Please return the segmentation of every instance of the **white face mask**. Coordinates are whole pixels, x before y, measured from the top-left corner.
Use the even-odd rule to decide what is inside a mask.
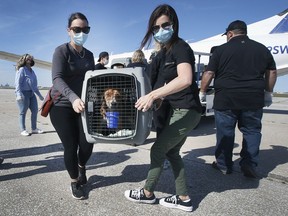
[[[103,64],[106,65],[109,63],[109,60],[105,58],[104,60],[103,58]]]
[[[154,35],[154,39],[160,43],[164,44],[168,42],[171,38],[174,32],[173,28],[172,27],[168,29],[162,29],[162,28]]]
[[[74,33],[73,37],[72,37],[75,44],[79,46],[83,46],[86,41],[88,37],[88,34],[86,34],[82,32],[78,33]]]

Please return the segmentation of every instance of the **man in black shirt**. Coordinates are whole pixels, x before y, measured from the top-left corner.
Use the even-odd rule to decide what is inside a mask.
[[[240,165],[241,169],[245,176],[249,177],[256,178],[257,174],[255,168],[258,164],[258,160],[259,148],[261,140],[261,123],[263,112],[263,107],[272,105],[272,94],[275,83],[276,83],[277,73],[275,62],[269,50],[263,45],[248,38],[247,33],[247,27],[245,22],[237,20],[230,24],[223,35],[227,35],[227,43],[217,47],[214,51],[208,65],[207,70],[202,77],[200,93],[199,92],[200,100],[205,101],[205,93],[211,81],[214,77],[215,96],[213,108],[215,109],[216,135],[217,140],[215,153],[216,161],[212,164],[214,168],[218,169],[227,174],[232,173],[233,167],[233,163],[232,159],[235,135],[235,129],[236,123],[243,136]]]

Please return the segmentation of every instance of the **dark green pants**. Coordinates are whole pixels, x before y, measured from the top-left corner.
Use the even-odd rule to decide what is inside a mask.
[[[167,157],[171,165],[174,175],[175,179],[176,191],[176,195],[188,195],[188,190],[186,184],[186,179],[184,169],[184,164],[180,155],[180,149],[185,142],[188,134],[194,127],[196,127],[200,120],[201,114],[194,110],[182,109],[171,109],[169,117],[169,120],[166,125],[159,137],[153,145],[150,152],[150,158],[151,162],[150,167],[147,178],[144,188],[150,192],[154,192],[156,185],[162,171],[164,161]]]

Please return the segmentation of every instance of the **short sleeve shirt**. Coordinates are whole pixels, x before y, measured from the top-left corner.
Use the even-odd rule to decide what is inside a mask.
[[[178,76],[177,71],[177,65],[183,63],[187,63],[191,64],[192,69],[193,73],[193,80],[191,85],[185,89],[184,89],[179,92],[170,95],[165,98],[169,101],[170,105],[174,108],[191,109],[195,109],[201,112],[201,105],[199,99],[198,93],[198,89],[197,85],[195,81],[195,73],[194,75],[195,67],[195,60],[194,53],[190,46],[186,42],[180,39],[171,47],[172,48],[164,53],[164,50],[160,51],[159,55],[161,59],[159,74],[164,81],[165,79],[165,83],[168,83]]]
[[[206,70],[215,72],[214,86],[215,90],[214,109],[224,110],[227,109],[258,109],[264,107],[264,98],[265,80],[264,75],[267,70],[275,70],[276,68],[275,62],[271,53],[264,45],[250,39],[245,35],[241,35],[233,38],[228,42],[216,48],[211,58]]]

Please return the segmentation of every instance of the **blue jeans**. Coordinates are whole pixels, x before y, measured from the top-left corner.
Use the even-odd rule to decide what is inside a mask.
[[[220,167],[232,168],[233,164],[233,160],[232,160],[234,144],[235,134],[235,127],[238,122],[238,128],[242,134],[242,148],[240,154],[241,159],[239,164],[241,166],[245,164],[252,166],[258,166],[258,161],[259,149],[262,135],[261,134],[262,124],[261,122],[263,114],[263,109],[249,110],[215,110],[216,133],[216,137],[217,141],[216,146],[215,155],[217,163]]]
[[[26,115],[28,108],[31,110],[31,126],[32,130],[34,130],[38,127],[36,125],[37,121],[38,107],[37,99],[35,95],[32,91],[22,91],[23,97],[23,99],[22,100],[18,100],[17,103],[19,110],[19,121],[20,131],[26,130],[25,119],[26,119]]]

